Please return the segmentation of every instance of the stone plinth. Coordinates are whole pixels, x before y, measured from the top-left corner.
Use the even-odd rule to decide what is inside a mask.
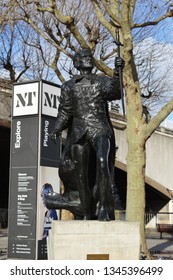
[[[139,224],[134,222],[120,221],[101,222],[99,221],[76,221],[53,221],[52,228],[49,233],[49,236],[47,240],[48,250],[48,259],[55,260],[80,260],[95,259],[124,260],[135,260],[139,259],[140,251],[140,243]]]

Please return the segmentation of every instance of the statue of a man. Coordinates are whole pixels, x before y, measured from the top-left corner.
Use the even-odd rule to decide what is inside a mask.
[[[60,199],[60,195],[56,198],[50,195],[48,204],[52,207],[63,208],[71,210],[70,205],[71,203],[73,213],[83,217],[84,221],[96,218],[101,221],[109,221],[112,217],[113,202],[112,185],[114,180],[113,175],[115,155],[115,142],[114,135],[110,120],[108,116],[107,105],[107,101],[121,99],[118,67],[123,67],[123,59],[116,59],[115,64],[115,68],[113,77],[98,75],[91,73],[94,66],[94,60],[90,49],[82,49],[75,54],[74,59],[74,65],[76,69],[80,71],[80,74],[73,76],[73,78],[63,84],[60,99],[60,103],[57,118],[54,129],[50,136],[53,141],[59,136],[64,129],[69,128],[69,133],[62,157],[60,169],[60,177],[64,183],[65,191],[64,195]],[[72,171],[73,176],[69,176],[68,170]],[[91,171],[90,167],[94,162],[95,166]],[[93,161],[92,163],[91,157],[94,153]],[[76,214],[75,211],[75,204],[76,206]]]

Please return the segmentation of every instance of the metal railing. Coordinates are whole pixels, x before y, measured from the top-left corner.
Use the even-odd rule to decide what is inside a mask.
[[[155,227],[156,229],[156,225],[159,223],[166,224],[173,224],[173,212],[146,212],[145,215],[145,224],[146,226],[150,226],[154,228]],[[124,210],[115,210],[115,219],[118,220],[126,220],[126,211]]]
[[[145,225],[148,226],[150,225],[152,227],[157,227],[155,226],[159,223],[166,224],[173,224],[173,212],[146,212],[145,215]]]

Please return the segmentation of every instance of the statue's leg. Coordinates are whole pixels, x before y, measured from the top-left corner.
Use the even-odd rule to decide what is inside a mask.
[[[72,147],[72,157],[75,164],[75,181],[77,182],[79,195],[81,202],[83,211],[83,215],[85,220],[90,220],[91,218],[91,204],[90,206],[91,200],[91,195],[89,187],[88,178],[88,170],[89,154],[90,150],[89,145],[86,141],[84,144],[73,144]]]
[[[111,139],[110,143],[110,147],[109,160],[109,166],[112,179],[112,188],[111,186],[113,198],[114,202],[113,202],[115,211],[116,210],[123,210],[122,205],[118,191],[115,181],[115,163],[116,149],[117,149],[115,145],[115,138],[113,133]],[[114,216],[114,213],[113,214]]]
[[[116,151],[117,147],[116,146],[114,130],[110,118],[109,114],[108,107],[106,107],[107,111],[107,117],[112,133],[110,141],[110,145],[109,162],[109,166],[112,179],[112,193],[114,201],[114,209],[119,210],[123,210],[122,205],[118,191],[115,181],[115,170],[114,172],[115,165],[115,161]],[[114,216],[114,213],[113,214]]]
[[[100,136],[102,137],[98,137],[95,141],[94,147],[96,152],[97,162],[97,167],[96,184],[98,185],[99,193],[99,205],[98,216],[98,220],[102,220],[106,221],[110,220],[109,213],[110,205],[110,201],[111,187],[112,183],[111,176],[109,168],[109,164],[108,160],[110,149],[110,139],[106,136]]]

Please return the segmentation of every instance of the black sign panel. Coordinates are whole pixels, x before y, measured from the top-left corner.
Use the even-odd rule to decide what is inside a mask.
[[[37,204],[37,166],[38,144],[38,117],[26,117],[24,118],[19,118],[13,119],[12,128],[11,151],[10,197],[9,204],[9,227],[8,250],[8,258],[35,259],[36,249],[36,218],[37,212],[36,208]]]
[[[59,103],[60,87],[43,81],[36,81],[29,83],[18,83],[14,85],[13,100],[13,116],[11,136],[11,153],[10,176],[9,216],[8,252],[8,257],[12,259],[45,259],[47,255],[46,239],[43,239],[43,233],[44,229],[52,219],[58,218],[58,215],[55,216],[51,213],[49,220],[45,214],[47,210],[42,200],[42,196],[43,186],[51,185],[54,191],[59,192],[60,181],[58,175],[58,170],[60,158],[60,141],[58,138],[55,145],[48,136],[54,127]]]
[[[38,117],[25,117],[23,118],[19,117],[12,120],[12,132],[11,153],[11,166],[12,168],[16,167],[37,166],[38,158],[38,128],[39,126],[38,121]]]
[[[47,242],[46,238],[42,240],[38,240],[38,259],[41,260],[47,260],[48,256],[47,258]]]
[[[60,142],[59,138],[56,139],[56,143],[55,143],[50,139],[49,135],[53,129],[55,124],[55,121],[56,119],[49,116],[42,116],[41,131],[41,160],[40,165],[42,166],[59,167],[60,155]]]

